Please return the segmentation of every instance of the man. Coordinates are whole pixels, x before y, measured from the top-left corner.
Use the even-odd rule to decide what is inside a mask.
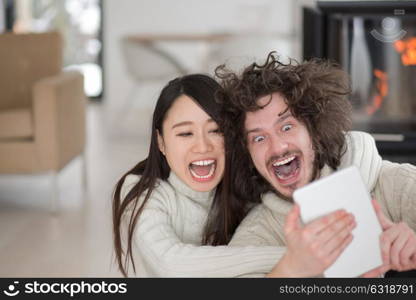
[[[231,176],[231,189],[237,197],[253,196],[254,200],[261,198],[262,203],[251,210],[234,235],[230,245],[270,245],[287,247],[287,251],[270,275],[303,277],[317,276],[335,261],[352,239],[351,232],[354,227],[354,220],[348,214],[336,212],[305,226],[300,224],[299,207],[293,204],[292,195],[295,190],[340,168],[353,164],[358,166],[368,188],[376,200],[373,204],[382,227],[381,246],[384,265],[364,275],[376,276],[390,269],[402,271],[416,268],[416,167],[406,164],[402,165],[381,160],[370,135],[363,133],[349,133],[351,109],[347,97],[349,93],[348,81],[345,73],[327,62],[317,61],[283,64],[271,53],[264,65],[251,64],[239,76],[223,68],[216,73],[223,80],[224,92],[218,97],[224,103],[224,131],[226,142],[233,145]]]

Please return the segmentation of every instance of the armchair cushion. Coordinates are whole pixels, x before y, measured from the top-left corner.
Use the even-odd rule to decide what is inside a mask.
[[[85,145],[85,116],[86,98],[83,91],[83,77],[79,72],[69,71],[58,75],[40,80],[33,86],[33,107],[31,119],[33,123],[33,138],[27,139],[0,139],[0,173],[16,174],[21,173],[33,173],[53,170],[59,171],[71,160],[83,152]]]
[[[49,169],[55,170],[59,170],[67,164],[72,159],[76,156],[82,153],[85,146],[85,119],[86,99],[83,87],[83,75],[76,71],[66,71],[56,76],[46,78],[39,81],[33,86],[33,105],[34,135],[38,153],[39,160],[43,166],[48,166]]]
[[[0,141],[4,139],[8,140],[13,139],[31,138],[33,135],[33,126],[31,110],[29,109],[8,109],[6,110],[0,110]]]
[[[0,89],[1,93],[0,109],[23,108],[27,108],[31,107],[32,100],[31,91],[33,84],[41,78],[49,77],[59,74],[62,69],[62,51],[63,43],[60,34],[56,32],[40,33],[18,34],[10,33],[0,34]]]

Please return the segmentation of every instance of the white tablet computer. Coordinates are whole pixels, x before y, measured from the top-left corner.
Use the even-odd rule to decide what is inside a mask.
[[[352,166],[313,182],[306,186],[295,191],[293,196],[296,203],[300,205],[302,221],[306,224],[315,219],[339,209],[344,209],[354,215],[357,225],[353,232],[353,240],[338,258],[324,273],[324,277],[356,277],[372,269],[382,265],[382,261],[379,238],[382,230],[371,202],[371,198],[358,170],[355,166]]]

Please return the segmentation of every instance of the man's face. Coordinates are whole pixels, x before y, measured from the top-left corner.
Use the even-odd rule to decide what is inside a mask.
[[[263,177],[281,194],[287,198],[292,198],[294,190],[303,186],[310,182],[314,173],[314,163],[315,155],[312,146],[312,142],[306,126],[292,116],[282,96],[278,93],[273,93],[270,101],[270,96],[260,97],[257,103],[264,107],[254,112],[246,112],[245,126],[248,150],[256,168]]]

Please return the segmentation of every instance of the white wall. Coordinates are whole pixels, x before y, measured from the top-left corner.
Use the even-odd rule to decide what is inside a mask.
[[[257,32],[270,33],[294,46],[298,39],[295,23],[296,13],[295,8],[299,1],[287,0],[188,0],[104,0],[104,57],[105,79],[105,103],[112,107],[121,105],[132,83],[126,73],[121,54],[119,42],[121,37],[128,34],[181,34],[186,33],[190,34],[219,33],[238,33]],[[207,52],[207,45],[202,43],[190,43],[180,44],[174,43],[170,49],[190,71],[200,71],[202,63]],[[154,101],[159,89],[165,82],[158,85],[154,92],[142,97],[140,101]],[[294,52],[293,56],[297,57],[298,53]]]
[[[4,0],[0,0],[0,33],[3,33],[5,30],[5,9]]]

